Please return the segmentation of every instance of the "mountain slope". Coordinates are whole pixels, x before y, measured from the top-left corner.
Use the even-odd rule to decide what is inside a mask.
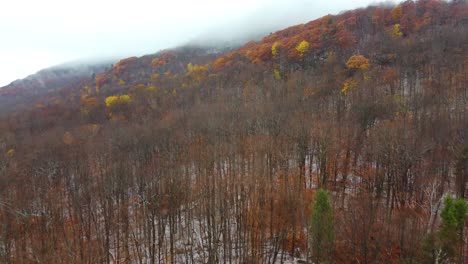
[[[21,80],[17,80],[6,86],[0,88],[0,109],[2,112],[16,110],[20,109],[21,105],[25,103],[29,103],[35,98],[47,95],[49,95],[67,87],[76,87],[87,80],[111,67],[114,60],[103,60],[96,63],[80,62],[76,62],[60,65],[42,70]]]
[[[164,263],[285,263],[289,262],[346,263],[464,263],[467,237],[464,225],[468,180],[467,14],[468,6],[463,0],[450,2],[421,0],[405,2],[395,7],[370,7],[320,19],[283,30],[230,52],[190,47],[165,51],[144,57],[124,59],[105,71],[76,85],[36,97],[26,109],[4,113],[0,120],[0,263]]]

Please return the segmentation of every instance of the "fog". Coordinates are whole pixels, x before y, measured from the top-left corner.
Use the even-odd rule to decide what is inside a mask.
[[[306,22],[327,14],[336,14],[342,11],[366,6],[375,2],[368,0],[333,0],[324,2],[313,0],[289,0],[285,1],[265,0],[239,0],[235,1],[201,0],[196,1],[186,0],[173,1],[137,0],[128,1],[112,0],[94,1],[90,0],[72,1],[48,0],[16,0],[3,2],[0,20],[0,86],[6,85],[14,80],[34,73],[44,68],[70,61],[104,58],[121,58],[129,56],[139,56],[155,52],[159,50],[191,43],[214,45],[221,43],[228,44],[239,44],[251,39],[257,39],[266,34],[293,25]]]

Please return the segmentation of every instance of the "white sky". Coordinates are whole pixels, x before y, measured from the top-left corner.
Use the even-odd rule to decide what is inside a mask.
[[[312,20],[321,16],[359,7],[364,7],[376,1],[366,0],[238,0],[234,1],[214,0],[91,0],[68,1],[64,0],[6,0],[0,3],[0,72],[0,87],[5,85],[16,79],[25,77],[41,69],[65,62],[90,58],[137,56],[156,52],[161,49],[173,47],[200,38],[228,40],[233,39],[260,31],[275,30]]]

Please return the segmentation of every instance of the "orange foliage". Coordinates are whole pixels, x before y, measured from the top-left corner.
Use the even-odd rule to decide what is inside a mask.
[[[363,56],[361,55],[354,55],[350,57],[346,63],[346,67],[349,69],[355,69],[368,70],[370,66],[369,60]]]
[[[164,51],[159,54],[159,57],[153,59],[151,63],[151,67],[153,68],[157,68],[159,67],[167,64],[174,60],[176,56],[175,55],[172,51]]]
[[[396,69],[393,68],[389,68],[385,70],[383,74],[383,81],[386,83],[390,83],[397,79],[398,75],[398,73]]]
[[[227,65],[227,61],[231,58],[227,56],[223,56],[225,57],[221,57],[216,60],[213,65],[213,69],[216,71],[218,71],[225,67]]]
[[[232,65],[235,60],[246,58],[253,63],[261,63],[269,61],[278,55],[278,48],[286,50],[288,59],[292,61],[296,61],[309,51],[322,48],[330,45],[336,45],[342,48],[353,46],[356,42],[356,38],[350,30],[356,25],[356,14],[349,12],[343,15],[335,16],[328,15],[316,20],[279,31],[266,37],[259,42],[249,42],[241,48],[219,58],[213,63],[213,70],[218,71],[227,66]],[[335,42],[331,42],[328,40],[334,40]]]
[[[395,27],[395,36],[402,36],[404,31],[405,36],[427,23],[434,23],[434,18],[440,10],[442,4],[438,1],[428,0],[421,4],[418,3],[422,8],[421,14],[415,12],[416,3],[408,1],[394,8],[378,7],[373,6],[368,8],[351,11],[335,16],[328,15],[310,22],[290,27],[271,34],[258,42],[250,42],[238,49],[217,59],[212,65],[212,70],[219,71],[226,67],[249,61],[253,63],[262,63],[267,62],[275,58],[278,54],[278,47],[285,51],[288,59],[291,61],[298,61],[304,53],[296,50],[297,45],[302,41],[309,43],[309,51],[320,50],[324,48],[352,48],[358,41],[356,32],[357,27],[367,27],[365,24],[366,19],[370,19],[373,26],[371,34],[375,34],[382,31],[385,28]],[[367,68],[363,65],[360,69]],[[400,26],[393,26],[398,23]],[[358,26],[358,22],[362,24]]]
[[[272,46],[268,43],[264,43],[256,46],[251,49],[248,49],[245,53],[245,55],[249,58],[251,62],[255,63],[259,63],[265,61],[267,61],[272,58],[271,47]]]
[[[399,20],[402,16],[403,15],[402,8],[401,6],[396,6],[392,11],[392,19],[395,20]]]
[[[73,135],[69,132],[65,132],[63,136],[63,140],[64,144],[69,145],[71,145],[73,143],[74,139]]]
[[[88,98],[83,98],[82,101],[83,105],[84,105],[89,108],[93,108],[98,106],[99,102],[98,101],[95,97],[90,97]]]
[[[134,63],[137,62],[137,57],[132,57],[121,60],[117,63],[116,64],[113,68],[113,71],[115,75],[119,75],[120,74],[127,68]]]
[[[146,85],[142,84],[139,84],[135,86],[130,89],[131,92],[135,92],[142,91],[146,89]]]

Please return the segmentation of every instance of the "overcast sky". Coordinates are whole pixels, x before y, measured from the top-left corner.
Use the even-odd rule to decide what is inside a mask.
[[[238,0],[234,1],[212,0],[94,0],[67,1],[62,0],[14,0],[1,2],[0,6],[2,13],[0,17],[0,86],[4,86],[14,80],[34,73],[41,69],[69,61],[96,58],[139,56],[201,39],[230,41],[245,36],[271,31],[306,22],[327,14],[335,14],[341,11],[366,6],[376,1],[368,0],[330,0],[326,1],[308,0]]]

